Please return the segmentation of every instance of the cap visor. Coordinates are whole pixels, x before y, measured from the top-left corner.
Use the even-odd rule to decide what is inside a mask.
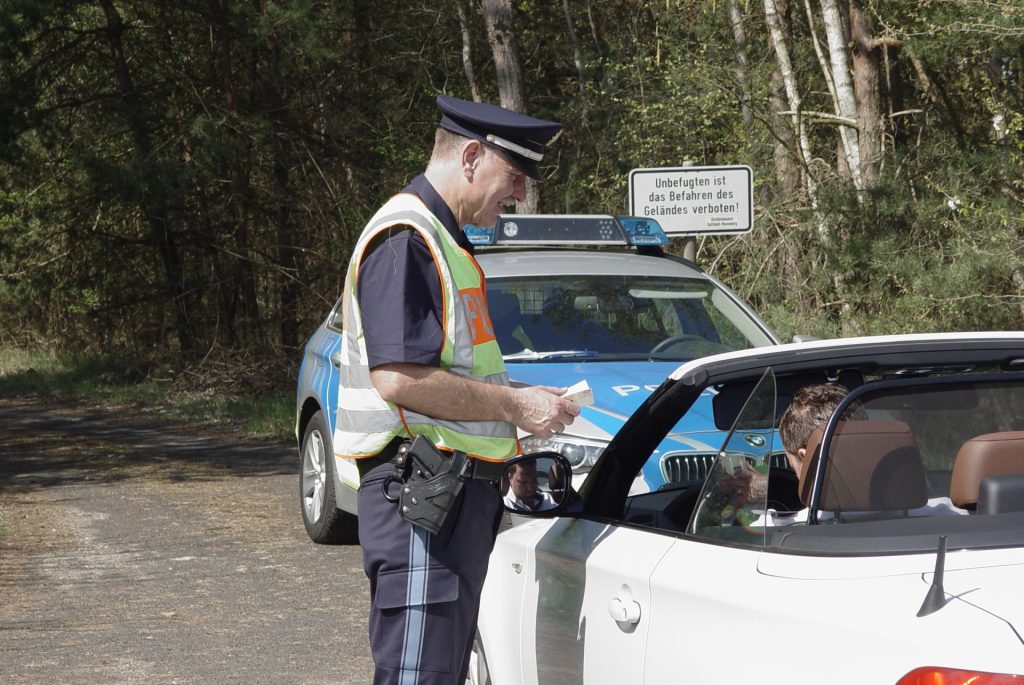
[[[514,164],[524,173],[535,181],[544,181],[538,162],[526,159],[518,155],[508,155],[510,161]]]

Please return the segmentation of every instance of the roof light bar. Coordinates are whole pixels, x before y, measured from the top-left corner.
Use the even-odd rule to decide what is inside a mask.
[[[610,215],[500,215],[495,226],[487,228],[470,225],[465,226],[465,233],[472,244],[480,246],[499,245],[540,245],[544,246],[587,245],[663,245],[668,243],[668,238],[655,219],[636,217],[617,217]]]

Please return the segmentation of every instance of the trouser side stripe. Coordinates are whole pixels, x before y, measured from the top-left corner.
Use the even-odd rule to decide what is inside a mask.
[[[426,613],[427,573],[430,533],[417,526],[410,526],[410,544],[409,551],[410,567],[407,591],[405,634],[403,644],[402,667],[399,677],[399,685],[417,685],[419,667],[422,651]]]

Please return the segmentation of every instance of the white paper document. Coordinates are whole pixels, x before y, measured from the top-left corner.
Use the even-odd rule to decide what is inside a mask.
[[[582,406],[589,406],[594,403],[593,392],[588,383],[585,379],[568,388],[563,397],[573,401]]]

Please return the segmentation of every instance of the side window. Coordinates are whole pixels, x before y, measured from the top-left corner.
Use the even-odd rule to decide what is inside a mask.
[[[641,474],[649,481],[661,477],[666,482],[651,493],[640,488],[628,499],[623,522],[678,534],[684,532],[701,538],[722,539],[758,546],[762,544],[765,531],[762,519],[768,503],[768,485],[776,442],[775,433],[776,381],[770,368],[748,396],[724,441],[720,432],[711,428],[706,431],[686,431],[687,442],[707,445],[711,448],[704,452],[692,449],[674,451],[661,449],[655,452],[644,466]]]
[[[732,427],[706,479],[687,532],[698,537],[728,540],[732,543],[763,544],[765,530],[763,520],[766,510],[770,457],[773,443],[776,400],[776,385],[774,373],[768,368],[750,395]]]

